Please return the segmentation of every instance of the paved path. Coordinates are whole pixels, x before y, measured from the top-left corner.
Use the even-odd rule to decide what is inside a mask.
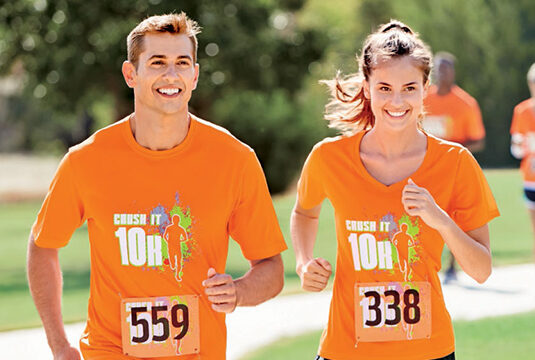
[[[327,321],[330,298],[330,292],[315,294],[307,294],[279,297],[254,308],[239,308],[232,314],[227,317],[228,335],[228,360],[238,359],[244,354],[278,339],[314,330],[322,329]],[[496,268],[486,284],[480,285],[464,274],[460,274],[458,282],[443,287],[448,310],[454,319],[473,319],[528,311],[535,309],[535,273],[535,264]],[[0,346],[3,350],[2,357],[6,359],[52,359],[42,328],[0,333]],[[69,339],[75,345],[83,329],[83,324],[67,325]]]

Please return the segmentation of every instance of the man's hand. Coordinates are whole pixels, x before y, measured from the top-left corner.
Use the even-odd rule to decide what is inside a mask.
[[[305,264],[297,267],[297,272],[301,280],[301,285],[304,290],[314,292],[318,292],[323,290],[327,285],[329,278],[332,273],[332,268],[329,262],[322,258],[314,258],[309,261]]]
[[[434,199],[427,189],[417,186],[412,179],[408,179],[408,183],[404,188],[402,194],[402,203],[406,212],[411,216],[418,216],[430,227],[437,230],[447,225],[449,220],[451,220],[448,214],[436,204]]]
[[[81,360],[81,356],[79,351],[75,348],[69,345],[67,345],[67,346],[54,353],[54,360]]]
[[[238,296],[236,286],[231,276],[227,274],[218,274],[214,268],[209,268],[207,275],[207,279],[203,281],[202,285],[205,287],[205,292],[208,297],[208,299],[212,304],[212,309],[218,312],[229,313],[233,312],[237,305],[238,301]]]

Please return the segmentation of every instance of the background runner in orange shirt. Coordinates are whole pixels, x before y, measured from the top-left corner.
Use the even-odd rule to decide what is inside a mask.
[[[476,100],[465,91],[455,84],[455,58],[452,54],[445,52],[438,52],[435,57],[434,77],[436,78],[436,85],[431,86],[424,101],[426,115],[422,121],[422,125],[425,131],[439,138],[459,143],[466,147],[473,153],[483,151],[485,144],[485,131],[479,106]],[[449,266],[446,271],[444,282],[448,282],[456,279],[455,260],[450,251],[450,259]]]
[[[521,160],[521,168],[524,184],[524,192],[526,204],[529,212],[533,228],[534,236],[535,234],[535,63],[531,65],[527,75],[527,80],[531,95],[531,98],[523,101],[515,107],[510,131],[511,135],[511,152],[514,157]],[[535,254],[535,246],[534,248],[534,256]]]
[[[188,103],[197,84],[200,69],[196,62],[198,25],[183,13],[149,17],[133,29],[127,38],[128,60],[124,62],[122,70],[126,83],[134,92],[134,114],[99,131],[82,143],[70,149],[62,161],[31,231],[28,254],[28,276],[31,293],[43,323],[54,359],[80,359],[80,353],[67,341],[61,315],[61,275],[57,250],[68,243],[74,230],[87,220],[91,252],[91,275],[87,325],[80,341],[80,349],[85,359],[126,359],[137,358],[182,359],[225,359],[226,347],[225,313],[232,312],[236,306],[256,305],[278,294],[283,287],[283,268],[280,252],[286,248],[276,217],[262,170],[253,150],[222,128],[194,116],[188,110]],[[238,242],[251,267],[243,277],[236,279],[224,273],[230,235]]]
[[[334,95],[326,110],[329,125],[343,131],[344,135],[323,140],[315,146],[305,163],[298,185],[298,196],[291,220],[291,233],[296,256],[296,270],[306,291],[321,291],[326,287],[333,268],[328,261],[313,254],[322,202],[327,197],[335,210],[337,245],[336,271],[328,323],[321,338],[317,359],[351,360],[356,359],[409,360],[454,359],[455,342],[451,318],[445,306],[438,274],[444,243],[450,248],[464,271],[480,283],[485,281],[491,273],[491,258],[488,222],[499,214],[493,196],[480,168],[470,152],[461,145],[436,138],[420,130],[419,123],[424,110],[423,101],[427,89],[432,57],[428,48],[410,28],[397,21],[391,21],[366,39],[359,62],[360,73],[346,78],[327,81]]]

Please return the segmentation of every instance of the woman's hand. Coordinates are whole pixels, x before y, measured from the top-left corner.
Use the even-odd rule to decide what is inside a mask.
[[[451,219],[447,213],[437,205],[433,197],[426,188],[417,186],[412,179],[409,178],[408,183],[404,188],[402,194],[402,203],[406,212],[411,216],[418,216],[430,227],[436,230],[438,230],[446,226]]]
[[[301,285],[304,290],[314,292],[318,292],[323,290],[327,285],[329,278],[332,273],[332,268],[329,262],[322,258],[314,258],[307,262],[306,264],[298,265],[296,270],[301,280]]]

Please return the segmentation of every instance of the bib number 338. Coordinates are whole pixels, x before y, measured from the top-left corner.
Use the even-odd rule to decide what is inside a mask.
[[[199,332],[198,295],[181,295],[177,296],[142,298],[133,298],[123,299],[121,304],[122,336],[123,354],[138,357],[158,357],[194,354],[199,352]]]
[[[355,326],[357,342],[396,341],[429,338],[431,334],[431,301],[430,294],[431,288],[428,282],[377,282],[373,283],[359,283],[355,285]]]

